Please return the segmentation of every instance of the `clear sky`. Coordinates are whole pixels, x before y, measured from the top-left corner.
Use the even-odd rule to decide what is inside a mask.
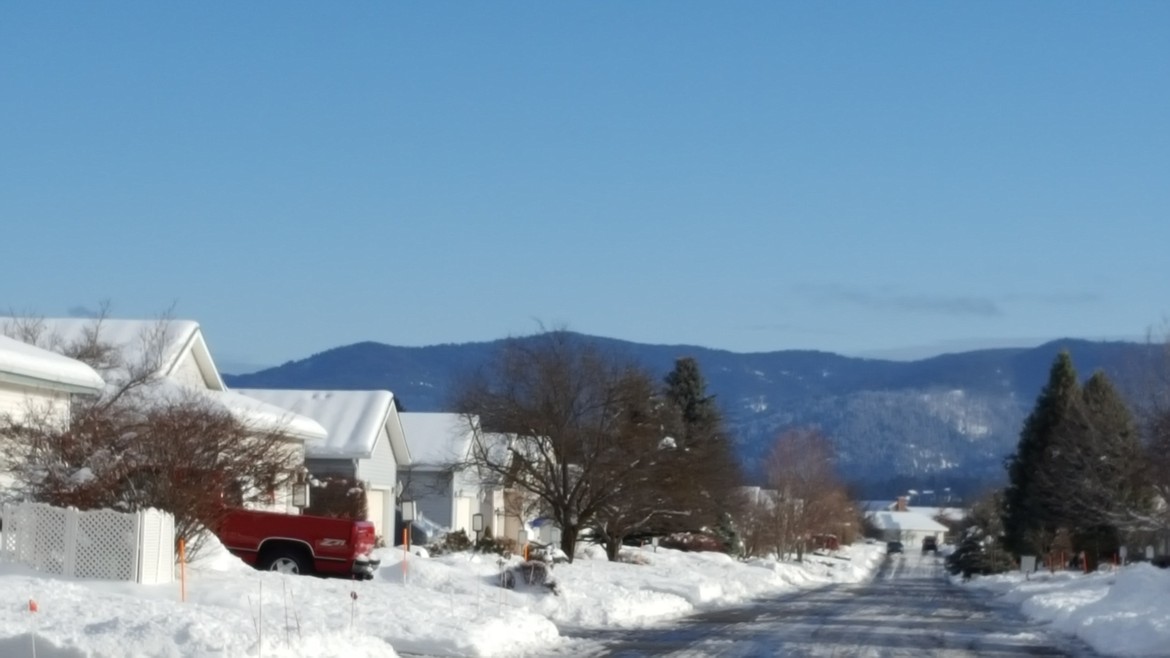
[[[150,317],[173,305],[177,316],[198,320],[221,364],[273,364],[364,339],[406,346],[484,340],[533,332],[539,323],[639,342],[695,344],[738,351],[813,348],[850,353],[1032,341],[1062,336],[1138,337],[1170,313],[1170,7],[1165,2],[434,2],[2,3],[0,22],[0,305],[52,317],[83,313],[108,299],[119,317]]]

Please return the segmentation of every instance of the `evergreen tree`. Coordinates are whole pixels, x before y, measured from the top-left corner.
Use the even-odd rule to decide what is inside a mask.
[[[665,378],[665,396],[677,409],[681,415],[685,436],[679,437],[685,443],[704,440],[714,433],[720,431],[721,417],[715,402],[714,396],[707,395],[706,389],[707,385],[696,360],[690,357],[676,359],[674,368]]]
[[[1039,555],[1047,551],[1061,520],[1049,504],[1055,495],[1050,488],[1058,479],[1053,473],[1052,452],[1059,449],[1060,435],[1080,397],[1077,375],[1068,351],[1062,351],[1056,358],[1050,370],[1049,379],[1024,423],[1016,451],[1005,463],[1009,478],[1003,499],[1004,542],[1007,548],[1017,555],[1029,553]]]
[[[708,394],[706,382],[695,359],[685,356],[676,360],[674,369],[664,377],[663,396],[673,412],[674,426],[668,429],[685,458],[677,460],[678,467],[686,469],[686,486],[690,489],[694,502],[694,512],[686,529],[717,526],[722,508],[733,499],[734,488],[740,484],[740,470],[733,451],[733,447],[714,397]]]
[[[1079,402],[1066,418],[1060,431],[1060,449],[1051,451],[1049,468],[1043,473],[1052,479],[1041,488],[1047,497],[1046,502],[1063,525],[1072,532],[1074,550],[1083,551],[1091,565],[1116,553],[1125,532],[1138,528],[1148,521],[1153,504],[1136,425],[1131,413],[1110,381],[1103,373],[1097,372],[1084,384]]]

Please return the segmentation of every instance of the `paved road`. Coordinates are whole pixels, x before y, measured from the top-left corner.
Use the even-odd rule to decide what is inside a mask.
[[[1014,609],[996,607],[985,598],[946,582],[941,558],[912,554],[888,557],[874,581],[861,585],[831,587],[763,602],[746,607],[699,614],[667,629],[587,633],[561,655],[630,657],[648,655],[686,657],[709,656],[747,657],[760,656],[870,657],[1073,656],[1080,658],[1094,655],[1087,647],[1069,638],[1048,633],[1024,621]]]

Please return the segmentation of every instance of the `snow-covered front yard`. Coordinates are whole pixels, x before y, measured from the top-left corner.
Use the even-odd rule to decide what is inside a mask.
[[[1019,606],[1023,614],[1041,624],[1049,625],[1056,630],[1079,637],[1101,654],[1113,656],[1170,656],[1170,570],[1159,569],[1146,564],[1135,564],[1115,571],[1086,574],[1064,571],[1055,573],[1039,572],[1027,579],[1020,573],[975,578],[966,585],[991,592],[1002,600]]]
[[[560,595],[521,585],[514,592],[498,587],[500,569],[495,556],[462,553],[433,558],[411,556],[404,574],[400,550],[384,550],[382,567],[372,581],[356,582],[255,572],[227,554],[213,554],[188,570],[187,603],[180,602],[180,585],[153,586],[51,579],[16,567],[0,565],[0,655],[58,658],[149,656],[396,656],[398,652],[454,656],[538,655],[564,641],[557,626],[627,628],[654,625],[701,610],[743,602],[753,598],[830,584],[865,580],[885,554],[882,546],[860,544],[841,550],[842,559],[812,556],[802,564],[761,560],[740,562],[721,554],[630,548],[624,554],[628,562],[610,564],[599,549],[584,548],[574,563],[557,565],[553,572]]]

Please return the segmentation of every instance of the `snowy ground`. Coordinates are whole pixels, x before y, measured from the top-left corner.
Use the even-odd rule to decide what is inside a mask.
[[[1115,571],[1084,574],[1075,572],[1035,573],[1028,579],[1019,573],[976,578],[968,586],[994,592],[1001,600],[1018,605],[1027,617],[1061,632],[1077,636],[1104,656],[1170,656],[1170,570],[1158,569],[1147,564],[1136,564]]]
[[[14,567],[0,565],[0,656],[59,658],[146,656],[395,656],[401,653],[450,656],[540,655],[566,642],[557,626],[580,628],[634,628],[650,626],[699,611],[746,602],[754,598],[836,583],[865,581],[884,555],[884,547],[861,544],[845,548],[837,558],[812,558],[801,564],[759,560],[740,562],[723,555],[633,548],[623,553],[629,562],[609,563],[598,549],[585,549],[574,563],[555,566],[558,597],[540,588],[511,591],[497,587],[500,569],[495,556],[457,554],[435,558],[410,557],[404,571],[400,551],[387,551],[374,581],[356,582],[256,572],[227,555],[217,555],[188,570],[187,603],[180,602],[180,585],[152,586],[53,579]]]

